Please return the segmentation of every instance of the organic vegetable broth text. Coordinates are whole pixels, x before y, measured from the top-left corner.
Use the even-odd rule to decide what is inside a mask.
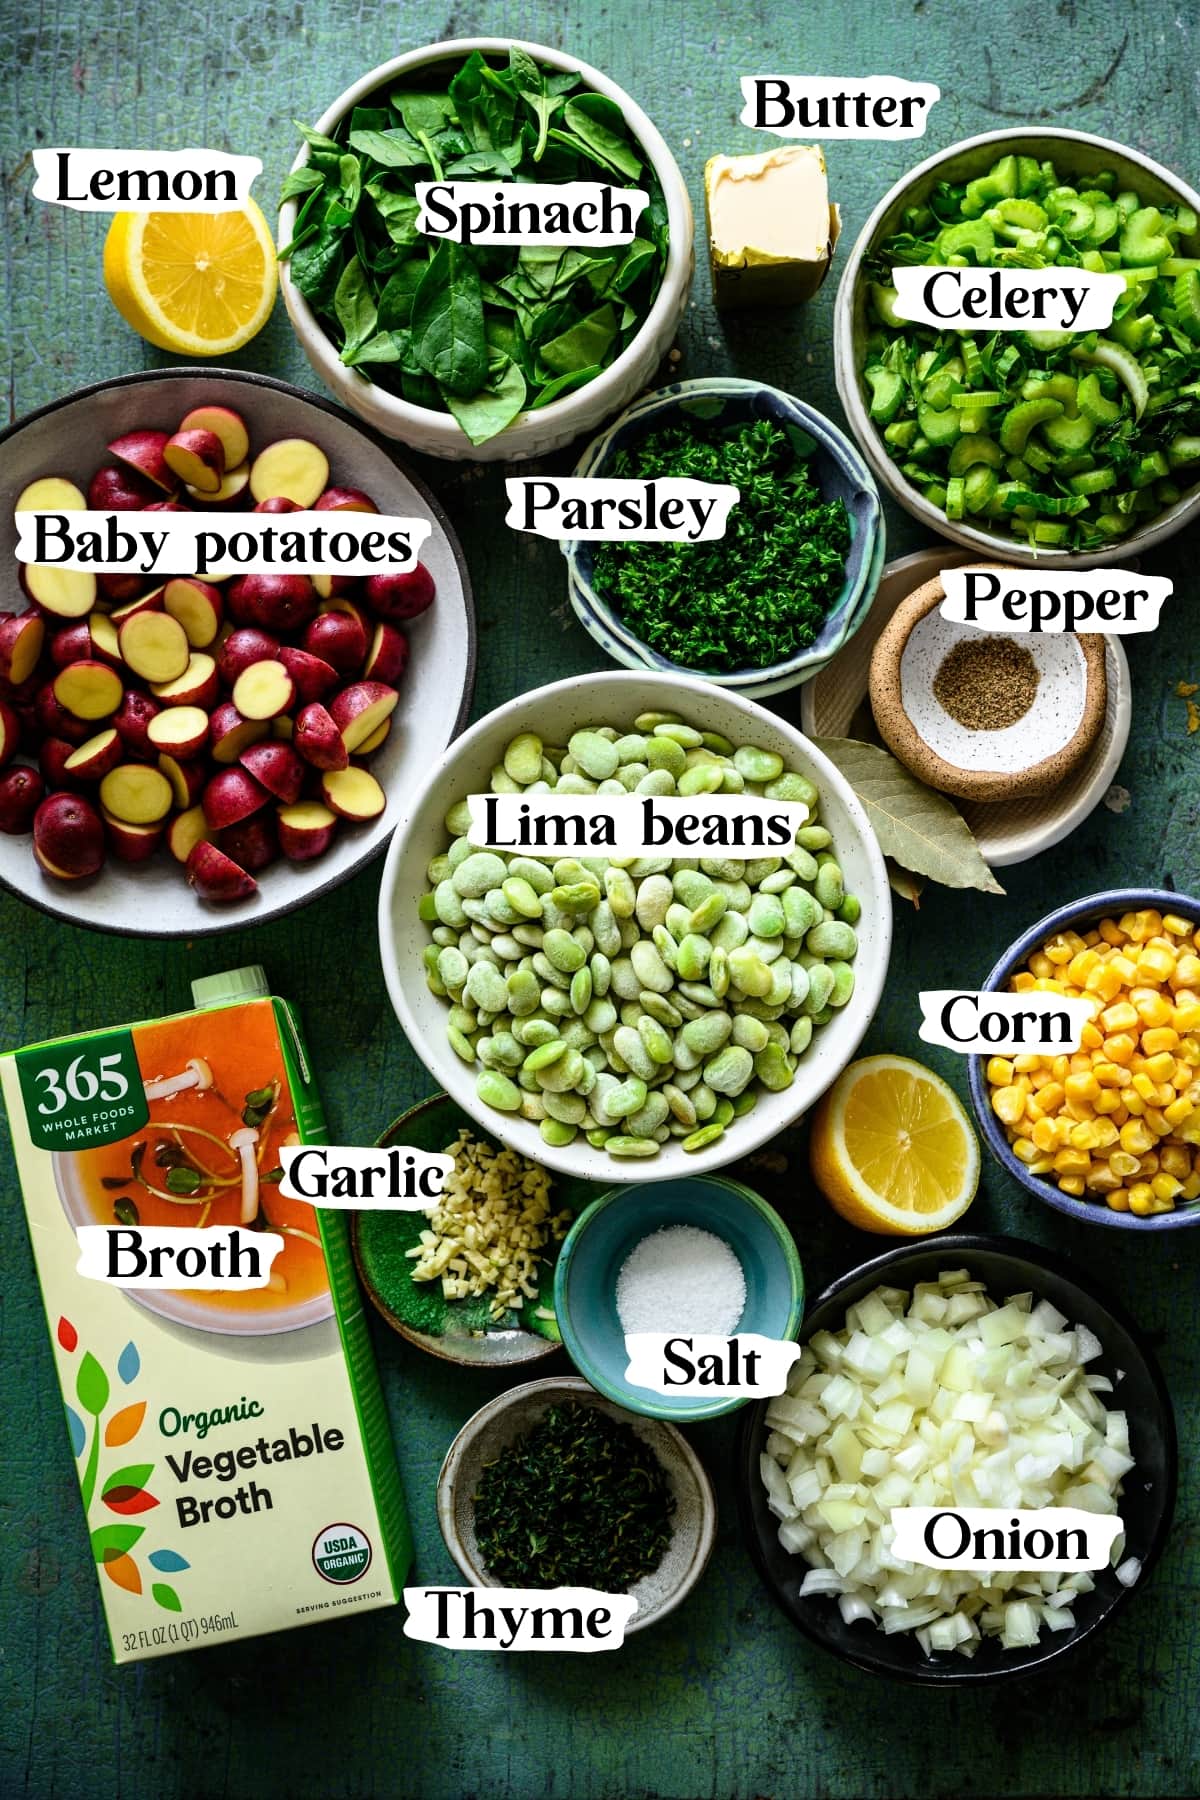
[[[342,1216],[280,1197],[279,1150],[288,1142],[321,1141],[326,1131],[306,1052],[290,1008],[242,970],[199,1009],[173,1018],[59,1040],[0,1057],[0,1072],[42,1295],[53,1343],[90,1540],[116,1663],[126,1662],[393,1604],[399,1596],[410,1558],[409,1530]],[[240,1290],[129,1289],[79,1274],[76,1226],[227,1226],[276,1233],[284,1239],[267,1287]]]

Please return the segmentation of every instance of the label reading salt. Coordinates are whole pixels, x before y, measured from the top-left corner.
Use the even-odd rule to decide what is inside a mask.
[[[509,507],[505,522],[513,529],[556,540],[605,541],[611,540],[701,542],[724,537],[729,511],[741,496],[737,486],[684,477],[644,481],[601,477],[544,478],[516,477],[505,480]]]
[[[632,1385],[664,1395],[694,1392],[707,1398],[777,1395],[785,1391],[789,1372],[802,1353],[799,1343],[774,1339],[753,1333],[741,1333],[730,1337],[708,1334],[628,1333],[624,1339],[629,1360],[624,1377]]]
[[[1049,992],[1008,993],[952,990],[931,990],[918,994],[923,1017],[918,1036],[925,1042],[966,1054],[998,1054],[1010,1050],[1020,1054],[1047,1054],[1072,1053],[1080,1048],[1082,1028],[1093,1016],[1093,1001],[1083,997],[1066,997]]]
[[[1100,1515],[1073,1507],[1028,1509],[906,1507],[891,1509],[891,1519],[895,1534],[891,1551],[898,1559],[937,1569],[973,1571],[1019,1571],[1076,1572],[1108,1568],[1113,1542],[1125,1530],[1119,1515]]]
[[[468,1650],[591,1652],[620,1648],[625,1629],[638,1607],[633,1594],[610,1594],[584,1587],[562,1587],[546,1590],[433,1586],[405,1588],[404,1595],[407,1611],[403,1634],[417,1641]]]
[[[151,151],[77,147],[33,149],[32,156],[36,177],[32,195],[38,200],[86,212],[147,211],[219,212],[243,205],[264,165],[258,157],[228,154],[210,149]]]
[[[1058,634],[1087,630],[1127,636],[1152,630],[1158,626],[1161,607],[1174,591],[1171,579],[1161,576],[1143,575],[1120,569],[1038,571],[959,567],[939,572],[946,596],[938,609],[945,620],[996,633]]]
[[[80,1275],[123,1288],[176,1290],[187,1289],[242,1291],[269,1286],[272,1262],[284,1250],[284,1238],[276,1232],[220,1226],[149,1227],[118,1225],[79,1226],[77,1232],[80,1254],[76,1269]]]
[[[453,1156],[397,1145],[384,1150],[328,1145],[281,1146],[279,1156],[283,1174],[278,1190],[283,1197],[327,1208],[342,1210],[423,1211],[439,1198],[454,1167]]]
[[[939,86],[884,75],[857,79],[769,75],[742,77],[740,84],[745,104],[740,116],[741,124],[797,140],[818,132],[822,138],[915,138],[925,135],[929,108],[942,97]]]
[[[415,228],[421,235],[463,243],[566,247],[571,244],[585,247],[627,244],[635,237],[638,219],[650,200],[647,193],[596,182],[579,181],[556,184],[498,183],[485,191],[480,180],[420,182],[414,188],[419,207]]]
[[[1100,273],[1075,267],[1033,269],[908,266],[892,268],[896,317],[936,327],[969,331],[979,329],[1063,331],[1081,333],[1110,326],[1115,302],[1127,291],[1123,276],[1113,273]]]
[[[551,792],[539,794],[469,794],[468,842],[479,850],[515,850],[539,855],[549,850],[603,850],[608,856],[634,857],[676,853],[688,855],[707,848],[780,854],[794,846],[796,833],[807,821],[810,811],[804,802],[772,800],[748,794],[700,794],[695,796],[569,795]]]

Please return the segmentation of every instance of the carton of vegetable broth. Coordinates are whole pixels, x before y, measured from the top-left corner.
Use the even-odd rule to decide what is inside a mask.
[[[343,1217],[279,1195],[279,1148],[288,1142],[324,1140],[325,1129],[305,1047],[288,1004],[269,995],[261,969],[244,969],[193,984],[197,1010],[171,1018],[57,1040],[0,1056],[0,1074],[27,1216],[114,1659],[123,1663],[390,1605],[399,1598],[411,1558],[410,1531]],[[282,1238],[267,1287],[232,1290],[125,1289],[78,1273],[80,1226],[242,1225],[247,1238],[264,1229]]]

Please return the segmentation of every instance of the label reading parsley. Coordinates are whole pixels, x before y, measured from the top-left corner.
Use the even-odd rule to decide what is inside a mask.
[[[131,1033],[127,1030],[116,1030],[44,1046],[36,1046],[17,1052],[16,1063],[31,1140],[38,1149],[80,1149],[114,1142],[129,1136],[149,1121],[149,1110]]]
[[[740,500],[738,487],[684,477],[642,481],[629,479],[578,477],[559,479],[515,477],[505,481],[509,507],[505,522],[512,528],[557,540],[669,542],[695,543],[723,538],[730,508]]]

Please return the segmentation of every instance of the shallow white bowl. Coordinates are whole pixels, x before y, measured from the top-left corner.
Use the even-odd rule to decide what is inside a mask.
[[[877,477],[896,501],[931,531],[992,558],[1019,565],[1053,564],[1065,568],[1101,567],[1138,554],[1168,539],[1200,515],[1200,482],[1143,527],[1099,550],[1075,553],[1048,546],[1034,548],[1010,534],[992,532],[963,521],[951,521],[906,478],[888,452],[863,396],[860,368],[866,334],[864,264],[876,243],[898,231],[904,210],[922,200],[939,181],[959,182],[984,174],[1000,156],[1012,152],[1052,160],[1067,178],[1115,168],[1122,186],[1136,189],[1146,203],[1171,205],[1186,204],[1200,214],[1200,195],[1184,180],[1141,152],[1097,135],[1069,130],[1031,128],[979,134],[926,158],[891,187],[871,213],[846,261],[835,304],[834,339],[836,385],[852,432]],[[1184,253],[1196,255],[1194,238]]]
[[[314,371],[338,398],[385,436],[401,439],[413,450],[455,460],[514,461],[545,455],[596,429],[610,415],[624,407],[650,379],[669,348],[686,305],[694,267],[693,218],[686,185],[669,147],[646,114],[623,89],[594,67],[558,49],[506,37],[453,38],[404,53],[374,68],[346,89],[316,121],[316,131],[330,136],[346,114],[381,87],[439,62],[459,62],[475,50],[503,58],[514,43],[538,62],[563,71],[578,71],[588,87],[616,102],[652,165],[663,192],[669,227],[668,257],[659,292],[634,341],[608,368],[584,387],[540,409],[522,412],[501,434],[474,446],[452,414],[414,405],[369,381],[362,373],[344,365],[308,303],[292,281],[288,263],[280,264],[280,287],[295,333]],[[296,201],[287,201],[279,212],[279,248],[291,240],[298,208]],[[306,144],[292,166],[295,171],[309,160]]]
[[[581,1377],[562,1377],[527,1383],[496,1396],[468,1420],[452,1443],[439,1474],[437,1489],[438,1520],[447,1550],[462,1574],[476,1587],[498,1586],[481,1560],[474,1528],[474,1496],[484,1467],[537,1424],[551,1406],[567,1400],[582,1401],[631,1428],[650,1449],[662,1467],[675,1500],[671,1540],[659,1565],[630,1589],[639,1605],[625,1629],[626,1637],[663,1619],[683,1602],[702,1576],[716,1539],[717,1511],[711,1481],[689,1443],[670,1422],[634,1415],[599,1394]]]
[[[494,1138],[498,1137],[535,1162],[593,1181],[624,1185],[706,1173],[734,1161],[773,1138],[810,1108],[852,1059],[879,1002],[887,969],[891,935],[891,898],[884,861],[862,805],[832,763],[792,726],[752,701],[688,677],[613,671],[553,683],[512,700],[477,722],[428,770],[422,787],[410,793],[384,869],[379,908],[381,959],[389,996],[409,1041],[439,1084]],[[487,1107],[475,1094],[476,1072],[460,1060],[447,1042],[446,1003],[428,990],[421,956],[430,936],[417,911],[430,860],[446,848],[445,813],[458,798],[487,789],[489,773],[519,730],[534,729],[549,743],[565,743],[574,730],[595,722],[631,727],[635,716],[646,711],[676,711],[695,726],[773,751],[818,786],[822,812],[848,886],[863,902],[852,1001],[815,1033],[810,1048],[799,1061],[792,1086],[781,1092],[762,1092],[754,1111],[736,1121],[718,1141],[697,1153],[684,1152],[672,1138],[654,1158],[618,1159],[578,1138],[568,1147],[548,1146],[534,1123]]]
[[[44,875],[33,858],[31,836],[0,836],[0,883],[49,914],[108,932],[136,936],[193,938],[255,925],[298,907],[347,879],[380,853],[395,827],[406,794],[418,782],[429,757],[447,745],[467,715],[474,681],[475,627],[469,578],[460,545],[442,509],[424,485],[397,466],[390,451],[329,403],[273,379],[229,370],[172,368],[132,375],[87,388],[26,417],[0,436],[0,560],[13,572],[4,610],[24,605],[16,584],[14,500],[32,479],[49,474],[68,476],[83,488],[106,459],[105,443],[141,426],[173,429],[188,410],[200,404],[222,403],[244,416],[255,448],[289,435],[312,438],[326,451],[335,480],[370,493],[385,514],[429,517],[433,529],[420,554],[436,581],[437,596],[431,609],[405,626],[413,648],[392,730],[372,765],[388,796],[385,812],[369,825],[340,830],[326,856],[308,864],[279,860],[260,874],[258,891],[247,901],[223,906],[199,901],[164,845],[147,863],[133,867],[111,859],[93,879],[63,882]]]

